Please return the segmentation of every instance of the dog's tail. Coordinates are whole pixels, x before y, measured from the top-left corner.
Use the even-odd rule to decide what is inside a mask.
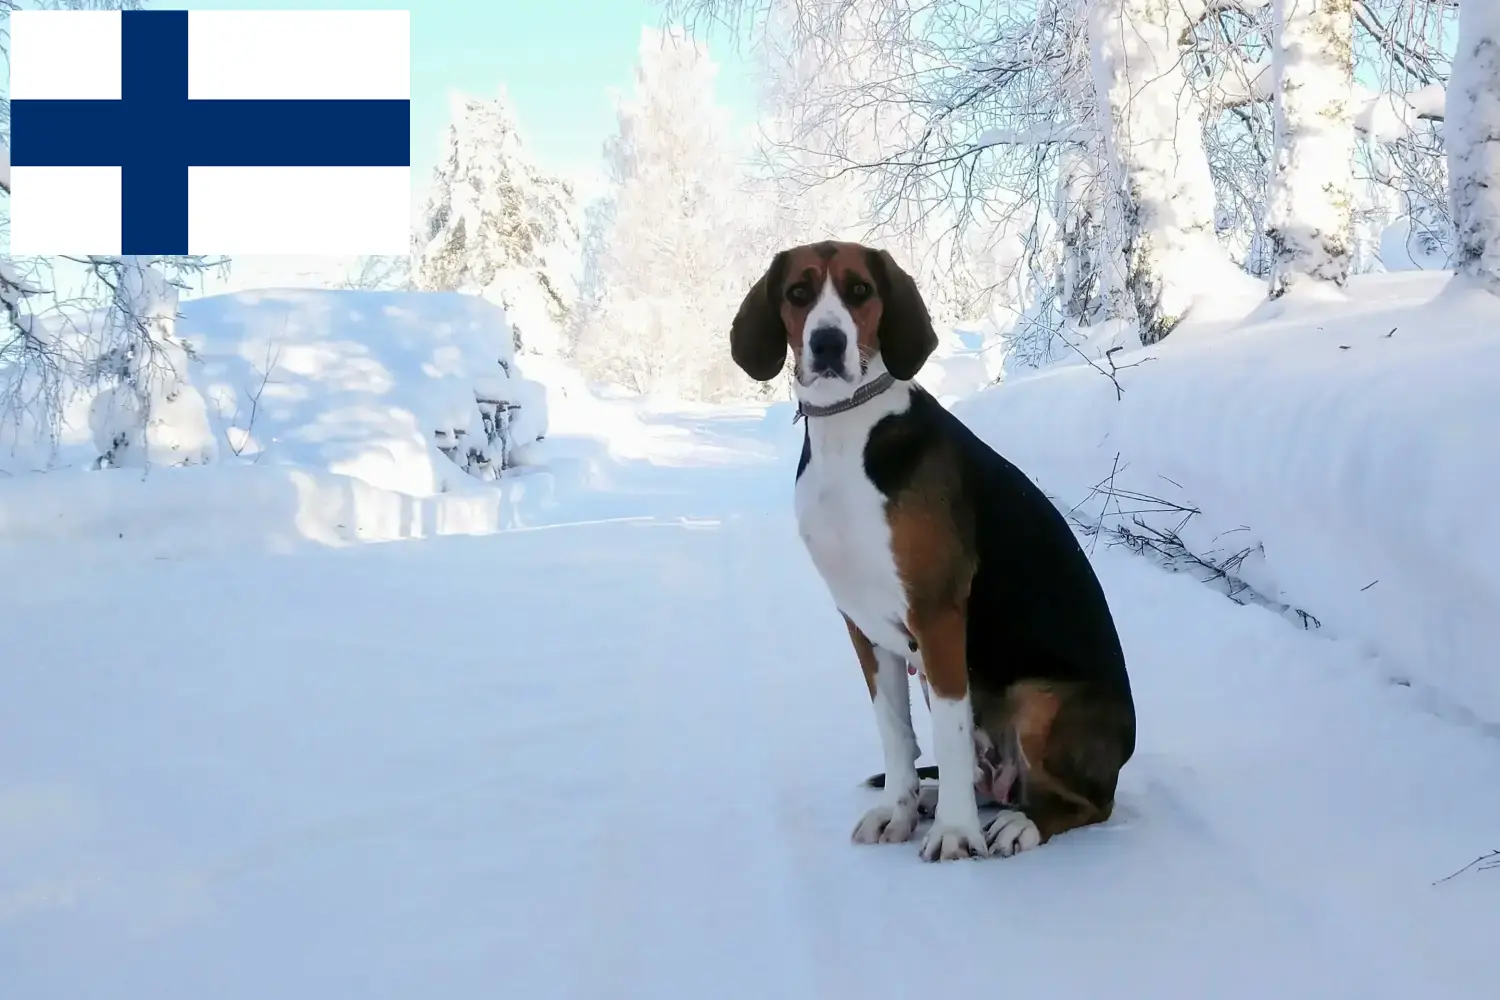
[[[917,768],[918,779],[936,780],[938,776],[938,768],[935,764]],[[885,788],[886,776],[883,772],[871,776],[865,780],[864,785],[873,788]]]

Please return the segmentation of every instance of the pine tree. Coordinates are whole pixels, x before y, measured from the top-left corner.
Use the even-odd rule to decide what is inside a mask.
[[[568,324],[576,293],[571,275],[579,238],[572,185],[538,167],[526,151],[504,90],[494,98],[455,96],[445,158],[435,170],[433,184],[417,236],[414,254],[414,283],[419,289],[469,292],[505,306],[524,350],[551,353],[559,349],[558,333]]]

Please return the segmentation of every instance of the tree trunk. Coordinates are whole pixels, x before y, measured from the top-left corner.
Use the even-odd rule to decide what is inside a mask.
[[[1460,4],[1458,38],[1447,94],[1446,139],[1449,169],[1450,203],[1455,226],[1455,266],[1459,274],[1475,278],[1500,295],[1500,5],[1482,0],[1465,0]]]
[[[1126,271],[1120,246],[1120,204],[1102,142],[1069,143],[1060,151],[1057,203],[1062,249],[1058,280],[1060,305],[1064,319],[1081,327],[1109,321],[1134,321],[1135,311],[1124,278]]]
[[[1271,183],[1268,230],[1275,258],[1269,295],[1274,299],[1299,286],[1345,285],[1352,259],[1353,145],[1353,0],[1274,0],[1273,11],[1277,34],[1273,57],[1275,80],[1275,165]]]
[[[1089,26],[1091,61],[1108,156],[1124,187],[1126,282],[1136,306],[1142,343],[1153,343],[1168,335],[1193,309],[1239,299],[1260,298],[1260,285],[1234,265],[1214,234],[1215,193],[1201,134],[1203,111],[1182,70],[1183,40],[1191,25],[1180,3],[1173,0],[1098,0],[1091,6]]]

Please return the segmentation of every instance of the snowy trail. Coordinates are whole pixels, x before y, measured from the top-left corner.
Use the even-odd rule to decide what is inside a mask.
[[[934,866],[919,862],[914,845],[856,848],[847,837],[870,795],[857,781],[880,767],[877,735],[846,637],[797,541],[786,500],[793,453],[754,445],[754,421],[663,421],[674,450],[611,470],[612,489],[559,504],[537,530],[304,554],[149,562],[100,574],[71,571],[66,553],[0,610],[9,645],[0,734],[0,989],[6,1000],[397,997],[913,997],[941,988],[1021,995],[1239,998],[1469,996],[1500,967],[1490,941],[1498,881],[1483,872],[1431,886],[1500,837],[1500,745],[1477,731],[1425,713],[1411,692],[1381,683],[1353,651],[1115,550],[1095,554],[1133,666],[1142,734],[1112,821],[1014,859]]]

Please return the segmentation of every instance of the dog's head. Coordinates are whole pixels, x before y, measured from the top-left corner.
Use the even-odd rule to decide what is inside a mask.
[[[823,242],[778,252],[764,275],[749,291],[731,325],[731,354],[738,365],[755,380],[770,381],[781,371],[789,348],[792,355],[798,396],[822,403],[835,402],[852,394],[874,369],[884,369],[902,381],[914,377],[938,343],[929,314],[912,278],[896,264],[889,253],[852,243]]]

